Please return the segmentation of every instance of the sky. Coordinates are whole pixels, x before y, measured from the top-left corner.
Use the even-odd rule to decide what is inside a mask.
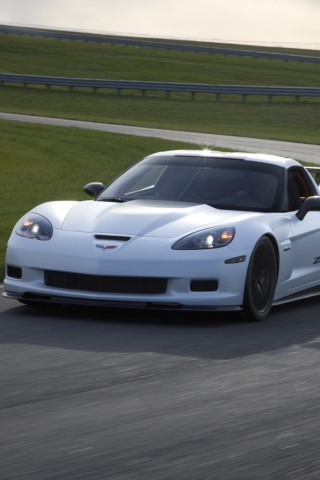
[[[118,35],[173,39],[196,40],[257,45],[268,45],[320,49],[320,0],[26,0],[0,0],[0,24],[48,28],[86,32],[92,32]]]

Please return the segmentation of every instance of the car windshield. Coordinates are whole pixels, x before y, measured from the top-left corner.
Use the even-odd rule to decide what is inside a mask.
[[[100,195],[96,200],[101,201],[159,200],[167,200],[192,203],[207,204],[216,208],[255,211],[278,211],[281,200],[281,190],[283,175],[283,169],[278,166],[260,162],[247,161],[236,159],[208,157],[158,156],[150,156],[126,171],[112,182]]]

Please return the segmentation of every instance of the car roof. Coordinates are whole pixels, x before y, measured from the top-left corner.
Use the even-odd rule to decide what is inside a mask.
[[[299,162],[293,159],[274,155],[260,153],[232,152],[224,152],[207,149],[195,150],[176,150],[160,152],[150,155],[147,157],[164,156],[176,156],[188,156],[216,158],[223,159],[237,159],[247,161],[252,161],[277,165],[286,169],[293,166],[302,166]]]

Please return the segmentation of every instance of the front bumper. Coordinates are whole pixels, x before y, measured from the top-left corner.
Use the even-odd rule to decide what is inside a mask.
[[[107,242],[97,241],[93,234],[55,230],[53,238],[49,241],[28,240],[15,234],[10,237],[5,264],[22,269],[21,278],[12,278],[7,274],[4,281],[4,297],[25,301],[35,301],[84,305],[111,306],[146,308],[153,308],[223,310],[237,309],[242,305],[248,261],[251,251],[236,252],[229,246],[217,249],[205,250],[179,251],[171,249],[173,239],[150,237],[133,237],[127,242],[113,242],[113,248],[101,249],[101,243],[107,247]],[[59,288],[46,285],[44,279],[46,270],[96,276],[154,277],[167,279],[167,290],[163,293],[121,293],[78,290],[74,288]],[[218,288],[214,291],[192,291],[189,286],[193,280],[214,280],[218,282]],[[225,261],[238,255],[246,256],[244,263],[226,264]]]

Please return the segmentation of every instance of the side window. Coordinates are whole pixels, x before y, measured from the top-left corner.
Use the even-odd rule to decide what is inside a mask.
[[[310,187],[310,183],[304,174],[303,170],[295,169],[291,169],[288,173],[287,189],[288,203],[288,210],[291,211],[298,210],[302,205],[305,199],[314,194]]]

